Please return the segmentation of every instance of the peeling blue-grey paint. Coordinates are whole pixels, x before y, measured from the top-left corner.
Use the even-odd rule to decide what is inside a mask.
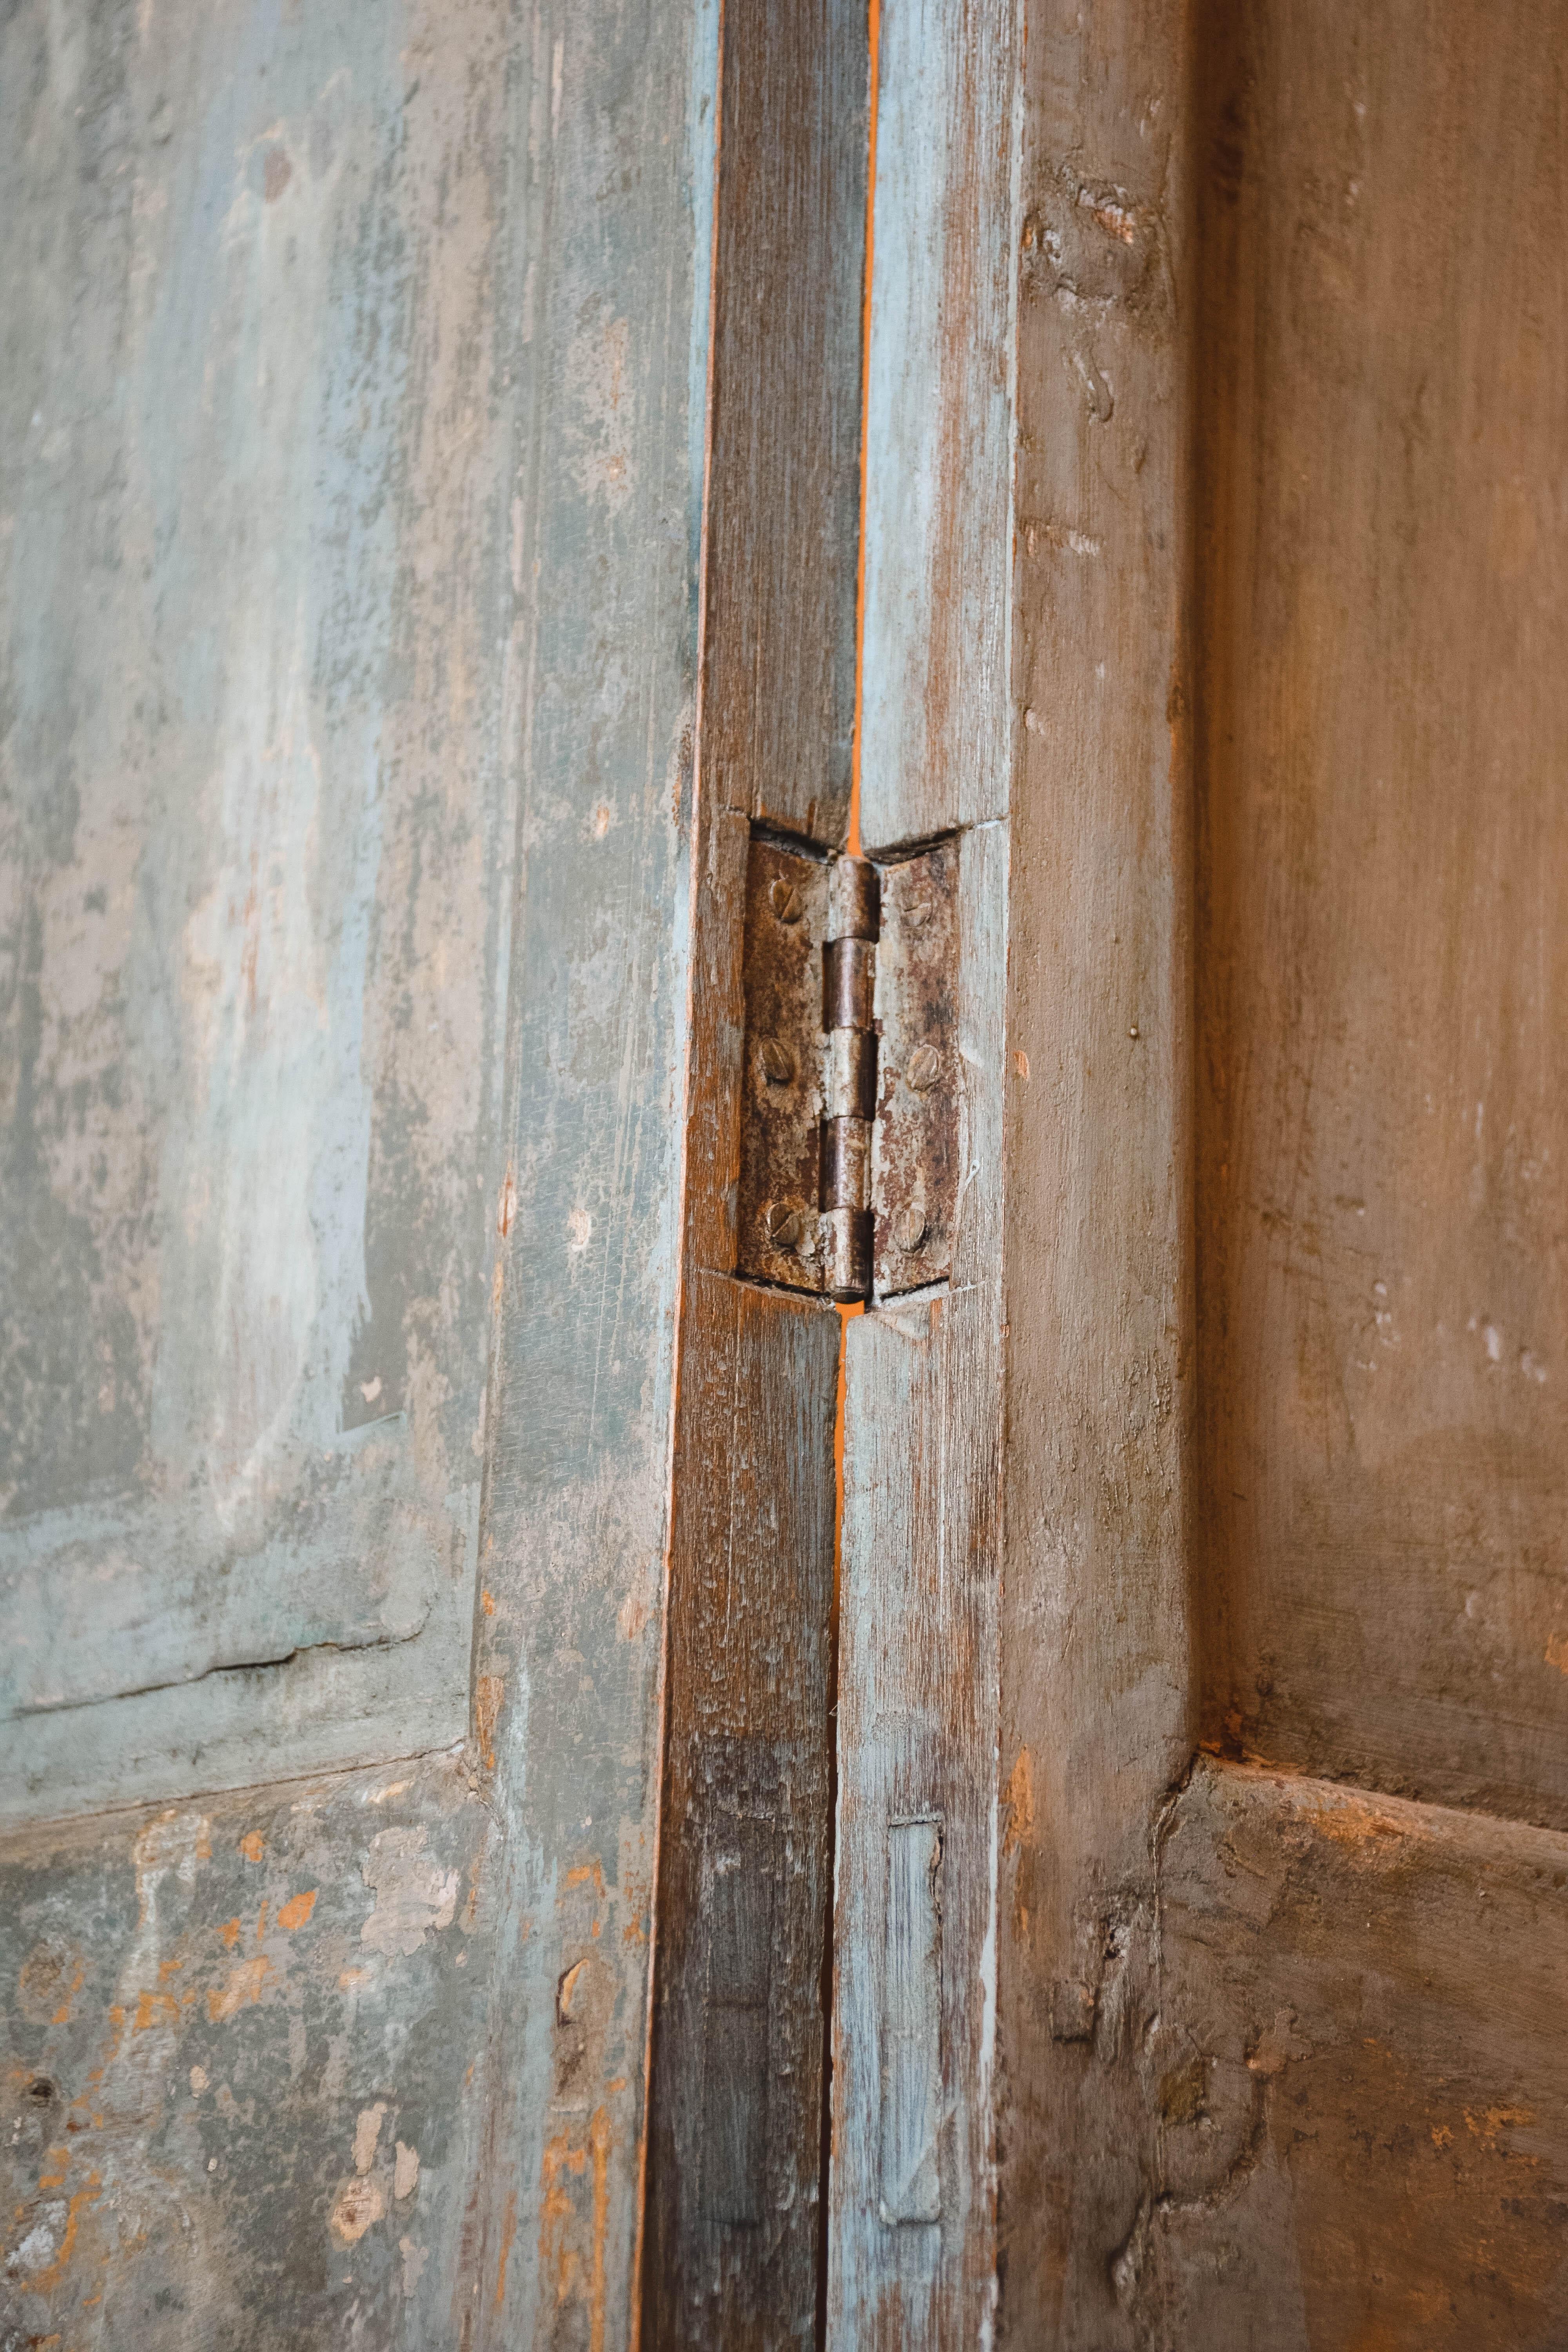
[[[4,2159],[0,2325],[173,2346],[626,2344],[631,2321],[650,1932],[687,974],[687,892],[718,25],[716,0],[668,9],[451,5],[55,7],[24,0],[0,29],[0,197],[6,219],[0,427],[0,1119],[1,1621],[6,1676],[0,1786],[21,1826],[0,1851],[0,1992],[21,2129]],[[175,1843],[151,1943],[135,1895],[141,1840]],[[35,2074],[73,2111],[105,2116],[63,2139],[32,2129]],[[290,1865],[249,1916],[250,1831]],[[63,2023],[42,2008],[72,1951],[86,1971]],[[397,2139],[419,2153],[418,2227],[405,2221]],[[310,1926],[278,1927],[301,1873],[316,1891]],[[90,2101],[129,2068],[142,2087],[122,2115]],[[147,1992],[150,2024],[114,2042],[113,2011]],[[416,1894],[381,1935],[389,1872]]]

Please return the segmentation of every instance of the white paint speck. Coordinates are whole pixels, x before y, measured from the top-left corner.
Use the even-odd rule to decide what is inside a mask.
[[[54,2256],[58,2241],[57,2233],[68,2210],[63,2203],[56,2202],[46,2208],[44,2215],[22,2240],[7,2262],[6,2268],[30,2273],[44,2270]]]

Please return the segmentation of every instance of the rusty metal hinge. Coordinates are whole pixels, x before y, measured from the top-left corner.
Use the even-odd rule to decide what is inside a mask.
[[[759,835],[749,846],[743,950],[745,1023],[737,1261],[740,1274],[844,1301],[885,1297],[939,1281],[950,1274],[958,1191],[960,1066],[956,1041],[957,856],[950,843],[888,866],[843,856],[828,862]]]

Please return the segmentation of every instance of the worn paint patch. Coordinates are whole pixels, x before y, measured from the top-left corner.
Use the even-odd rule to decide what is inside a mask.
[[[363,1881],[376,1895],[376,1906],[360,1929],[362,1943],[390,1957],[410,1956],[419,1950],[427,1934],[447,1928],[455,1916],[461,1872],[444,1866],[425,1852],[426,1833],[422,1826],[382,1832],[374,1839],[360,1870]]]
[[[210,1827],[205,1814],[170,1811],[159,1815],[138,1834],[133,1852],[140,1927],[146,1927],[155,1905],[160,1886],[171,1874],[182,1888],[193,1885],[198,1865],[211,1858]]]
[[[339,2191],[331,2211],[330,2225],[332,2236],[341,2246],[347,2247],[355,2243],[385,2214],[385,2192],[379,2180],[356,2178],[344,2183]]]
[[[574,2300],[585,2310],[590,2352],[603,2352],[605,2325],[605,2233],[607,2221],[609,2160],[615,2135],[608,2111],[602,2106],[593,2112],[584,2139],[567,2134],[556,2134],[545,2146],[541,2179],[540,2263],[558,2308]],[[591,2193],[586,2265],[584,2262],[576,2203],[569,2183],[584,2179]]]
[[[1357,1849],[1379,1839],[1401,1839],[1408,1833],[1408,1824],[1377,1805],[1356,1796],[1345,1796],[1320,1801],[1302,1811],[1317,1831],[1339,1843]]]
[[[360,2113],[355,2128],[353,2154],[356,2173],[363,2175],[368,2173],[374,2162],[381,2127],[386,2113],[385,2102],[378,2102]]]
[[[258,1955],[241,1961],[231,1969],[224,1984],[209,1990],[206,1997],[209,2018],[216,2023],[226,2022],[246,2008],[260,2003],[267,1980],[271,1972],[271,1963],[265,1955]]]
[[[476,1677],[474,1706],[476,1732],[481,1754],[487,1769],[494,1770],[495,1759],[493,1742],[495,1726],[504,1699],[504,1677],[486,1673]]]

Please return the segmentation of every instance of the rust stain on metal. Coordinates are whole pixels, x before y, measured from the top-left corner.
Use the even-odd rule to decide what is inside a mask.
[[[742,1160],[738,1200],[738,1271],[795,1290],[819,1291],[822,1280],[817,1239],[821,1118],[823,1110],[822,948],[826,928],[830,869],[825,863],[753,835],[747,857],[742,977],[745,1013]]]
[[[882,922],[877,972],[877,1007],[880,1035],[878,1101],[872,1151],[875,1289],[879,1298],[943,1280],[951,1271],[959,1192],[962,1071],[957,1051],[955,996],[958,950],[958,846],[950,841],[883,872]]]

